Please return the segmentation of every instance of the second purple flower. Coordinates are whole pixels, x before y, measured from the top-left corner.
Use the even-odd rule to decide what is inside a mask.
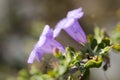
[[[83,15],[84,14],[82,10],[82,8],[79,8],[68,12],[67,17],[63,19],[59,22],[58,23],[55,28],[54,33],[54,37],[57,37],[62,29],[68,33],[69,35],[70,36],[76,41],[81,44],[87,43],[86,35],[85,34],[78,21],[78,19],[80,19]]]

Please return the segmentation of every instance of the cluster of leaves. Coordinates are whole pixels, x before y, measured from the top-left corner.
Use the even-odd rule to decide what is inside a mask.
[[[33,66],[32,67],[29,74],[27,71],[23,70],[20,71],[19,75],[18,80],[51,80],[89,80],[90,68],[98,68],[102,66],[104,71],[106,71],[110,65],[109,54],[110,50],[113,49],[119,51],[120,51],[120,47],[119,43],[120,39],[119,34],[120,36],[120,27],[117,27],[116,31],[118,32],[113,32],[116,36],[114,39],[113,36],[110,36],[111,38],[110,38],[107,36],[105,36],[104,30],[101,30],[97,27],[94,32],[95,32],[95,35],[88,35],[88,43],[83,45],[84,49],[83,51],[82,49],[79,51],[75,51],[75,49],[71,47],[67,47],[66,49],[66,53],[65,54],[61,53],[58,49],[54,49],[54,56],[58,59],[54,62],[53,63],[53,67],[52,69],[47,71],[47,72],[43,74],[43,73],[38,70],[40,69],[38,69]],[[104,62],[103,67],[101,64]],[[112,38],[114,40],[111,40],[111,39]],[[115,41],[116,40],[118,41]]]
[[[110,34],[110,38],[112,39],[113,43],[113,49],[117,51],[120,51],[120,23],[118,23],[115,29],[116,30],[113,30]]]

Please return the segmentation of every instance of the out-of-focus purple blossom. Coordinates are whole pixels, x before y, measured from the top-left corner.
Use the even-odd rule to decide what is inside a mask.
[[[57,48],[63,52],[64,54],[65,51],[63,47],[60,43],[55,40],[54,41],[53,34],[53,30],[51,29],[50,28],[48,25],[46,25],[39,39],[31,53],[28,60],[28,63],[33,63],[33,62],[35,58],[36,57],[38,61],[40,61],[43,55],[47,53],[53,53],[53,49],[56,48]]]
[[[74,40],[81,44],[87,43],[86,35],[85,34],[78,21],[78,19],[80,19],[83,15],[85,13],[82,12],[82,8],[79,8],[68,12],[67,15],[67,17],[62,19],[63,20],[59,21],[55,28],[54,33],[54,37],[57,37],[62,29],[66,31]]]

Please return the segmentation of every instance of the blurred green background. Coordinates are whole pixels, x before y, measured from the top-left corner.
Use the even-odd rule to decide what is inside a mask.
[[[112,30],[120,20],[120,0],[0,0],[0,80],[4,80],[8,77],[13,76],[17,77],[17,73],[20,69],[24,68],[28,69],[29,65],[27,64],[27,60],[32,49],[33,49],[34,45],[38,39],[39,36],[43,29],[45,24],[48,24],[53,28],[59,20],[65,17],[67,13],[67,11],[77,8],[82,7],[85,14],[83,18],[79,20],[81,25],[87,35],[88,34],[93,33],[93,29],[95,25],[105,29],[107,33],[108,32]],[[107,76],[110,80],[120,80],[120,75],[119,77],[120,71],[120,54],[112,54],[115,52],[111,52],[110,56],[111,58],[111,67],[105,72],[101,69],[91,69],[91,80],[107,80]],[[65,46],[72,46],[76,48],[78,48],[79,45],[73,40],[64,32],[62,32],[62,34],[56,39],[59,41]],[[11,80],[10,78],[6,80]]]

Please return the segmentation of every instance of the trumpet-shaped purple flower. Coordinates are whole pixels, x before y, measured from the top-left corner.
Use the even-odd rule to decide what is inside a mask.
[[[53,49],[56,48],[57,48],[63,52],[65,52],[64,48],[63,47],[60,43],[55,40],[54,41],[53,34],[53,30],[51,29],[50,28],[48,25],[46,25],[39,39],[31,53],[28,60],[28,63],[33,63],[33,62],[36,56],[37,60],[39,60],[40,61],[42,57],[45,53],[53,53]]]
[[[59,22],[58,23],[55,28],[54,33],[54,37],[57,37],[62,29],[66,31],[73,39],[81,44],[88,42],[87,41],[86,36],[78,21],[78,19],[80,19],[83,15],[85,13],[82,12],[82,8],[79,8],[68,12],[67,17],[63,19]]]

